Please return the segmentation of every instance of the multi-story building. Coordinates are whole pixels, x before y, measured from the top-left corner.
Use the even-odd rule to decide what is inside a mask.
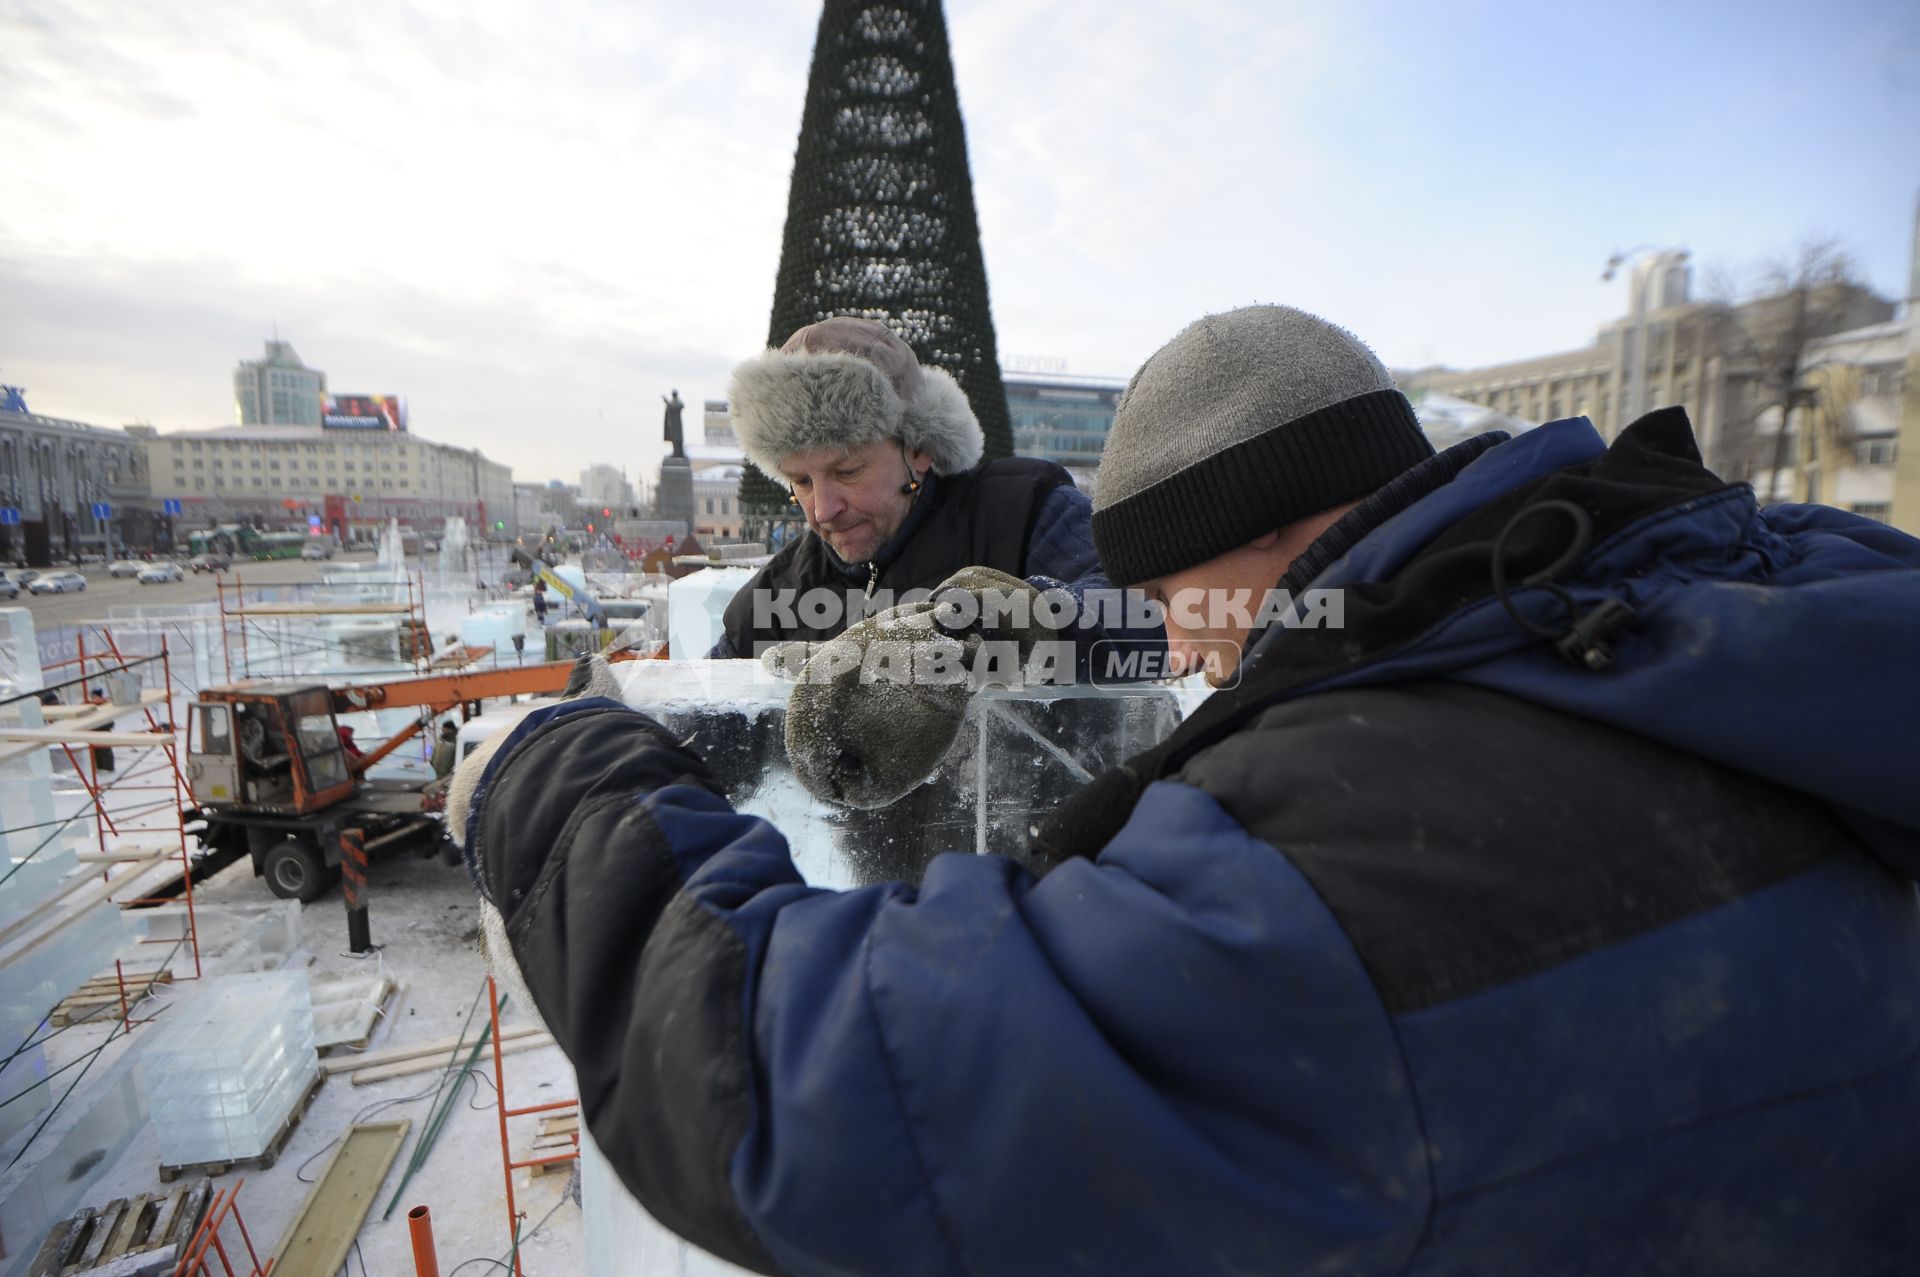
[[[1053,460],[1073,473],[1077,487],[1091,495],[1094,477],[1126,382],[1108,378],[1082,377],[1059,373],[1002,372],[1013,431],[1015,454]]]
[[[504,537],[515,510],[510,469],[475,450],[437,443],[412,433],[294,427],[263,430],[246,427],[225,427],[210,430],[171,432],[146,440],[155,497],[179,497],[188,527],[240,520],[262,526],[302,526],[317,520],[345,540],[373,539],[389,518],[424,529],[435,527],[447,516],[461,516],[484,537]]]
[[[265,342],[265,357],[257,361],[243,361],[235,368],[234,379],[237,420],[241,425],[322,426],[322,403],[326,390],[326,373],[304,366],[291,344],[276,339]]]
[[[1545,421],[1584,414],[1610,440],[1637,414],[1631,399],[1636,388],[1640,410],[1675,404],[1686,407],[1709,465],[1728,478],[1751,481],[1764,467],[1765,449],[1757,444],[1768,409],[1778,403],[1778,389],[1770,384],[1764,348],[1779,328],[1782,312],[1796,301],[1791,295],[1763,297],[1733,307],[1690,300],[1685,265],[1668,254],[1649,264],[1658,271],[1632,285],[1643,303],[1634,314],[1607,324],[1589,347],[1464,371],[1431,368],[1395,373],[1404,390],[1445,394],[1526,420]],[[1813,291],[1808,300],[1813,335],[1823,336],[1888,320],[1893,304],[1855,285],[1833,285]],[[1636,382],[1633,353],[1642,356]]]
[[[580,503],[591,509],[605,508],[624,515],[634,503],[634,495],[632,487],[621,469],[606,463],[595,463],[581,472],[579,487]]]
[[[1896,513],[1895,477],[1901,453],[1920,450],[1920,422],[1905,412],[1912,322],[1910,316],[1812,342],[1804,360],[1801,381],[1812,393],[1792,411],[1785,440],[1779,440],[1777,412],[1764,422],[1761,435],[1786,472],[1777,478],[1770,474],[1756,488],[1778,489],[1781,499],[1807,500],[1837,506],[1920,534],[1920,510],[1909,505]]]
[[[136,426],[121,431],[31,412],[20,387],[0,387],[0,562],[23,562],[36,568],[86,553],[111,555],[123,548],[164,548],[164,526],[157,525],[148,476],[148,459]]]
[[[710,464],[693,472],[694,532],[705,545],[737,541],[741,533],[741,519],[738,496],[744,466],[737,463]]]
[[[156,523],[146,469],[146,451],[136,436],[142,425],[116,430],[39,414],[27,407],[27,394],[17,386],[0,386],[0,562],[40,566],[86,553],[112,555],[124,547],[147,549],[156,543]]]

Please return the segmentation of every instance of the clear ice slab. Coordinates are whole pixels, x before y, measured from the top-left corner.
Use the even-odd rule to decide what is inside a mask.
[[[955,742],[926,781],[889,807],[867,810],[847,808],[812,796],[798,780],[785,754],[785,705],[793,684],[750,660],[681,662],[637,661],[614,665],[628,704],[654,716],[703,757],[738,810],[765,817],[787,836],[797,866],[810,884],[840,888],[887,881],[918,882],[932,856],[944,852],[1001,854],[1025,862],[1031,829],[1065,796],[1097,774],[1164,740],[1181,718],[1175,696],[1159,686],[984,689],[973,696]]]

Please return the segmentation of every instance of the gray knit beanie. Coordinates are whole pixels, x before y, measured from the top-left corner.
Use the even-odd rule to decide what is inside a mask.
[[[1103,570],[1116,585],[1138,584],[1199,564],[1305,517],[1368,495],[1434,452],[1409,403],[1378,359],[1352,334],[1307,312],[1283,306],[1252,306],[1204,318],[1190,326],[1147,360],[1133,377],[1117,409],[1096,479],[1092,532]]]

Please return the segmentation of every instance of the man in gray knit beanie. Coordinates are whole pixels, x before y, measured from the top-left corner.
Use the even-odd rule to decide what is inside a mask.
[[[1025,865],[997,855],[939,854],[920,880],[839,891],[805,884],[778,829],[731,808],[691,742],[616,700],[587,697],[534,711],[491,755],[463,765],[472,801],[450,805],[498,947],[574,1067],[594,1145],[646,1211],[699,1246],[760,1273],[1220,1276],[1271,1273],[1544,1275],[1674,1273],[1713,1277],[1918,1273],[1920,1038],[1920,800],[1913,777],[1912,653],[1920,649],[1920,540],[1833,508],[1771,506],[1704,469],[1683,409],[1650,412],[1607,443],[1584,417],[1428,450],[1378,364],[1348,334],[1296,311],[1260,307],[1203,320],[1147,363],[1119,413],[1093,527],[1114,576],[1161,591],[1193,581],[1345,598],[1340,625],[1247,624],[1238,680],[1195,705],[1165,742],[1099,773],[1045,816]],[[896,806],[864,827],[882,835],[920,817]],[[911,753],[916,698],[892,697]]]
[[[1409,404],[1379,360],[1354,335],[1310,313],[1270,304],[1234,310],[1194,322],[1146,362],[1130,382],[1110,431],[1096,485],[1092,531],[1103,567],[1115,585],[1138,587],[1168,610],[1169,652],[1220,673],[1231,672],[1248,629],[1239,609],[1210,608],[1224,593],[1266,590],[1332,524],[1361,500],[1434,453]]]

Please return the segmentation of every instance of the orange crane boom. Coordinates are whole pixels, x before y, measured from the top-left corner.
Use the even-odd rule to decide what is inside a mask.
[[[440,673],[329,689],[335,714],[390,708],[422,707],[433,716],[462,704],[501,696],[555,694],[562,691],[575,664],[572,659],[526,666]],[[353,762],[353,770],[362,773],[413,737],[423,724],[417,721]],[[631,655],[624,652],[609,659],[617,660]]]

